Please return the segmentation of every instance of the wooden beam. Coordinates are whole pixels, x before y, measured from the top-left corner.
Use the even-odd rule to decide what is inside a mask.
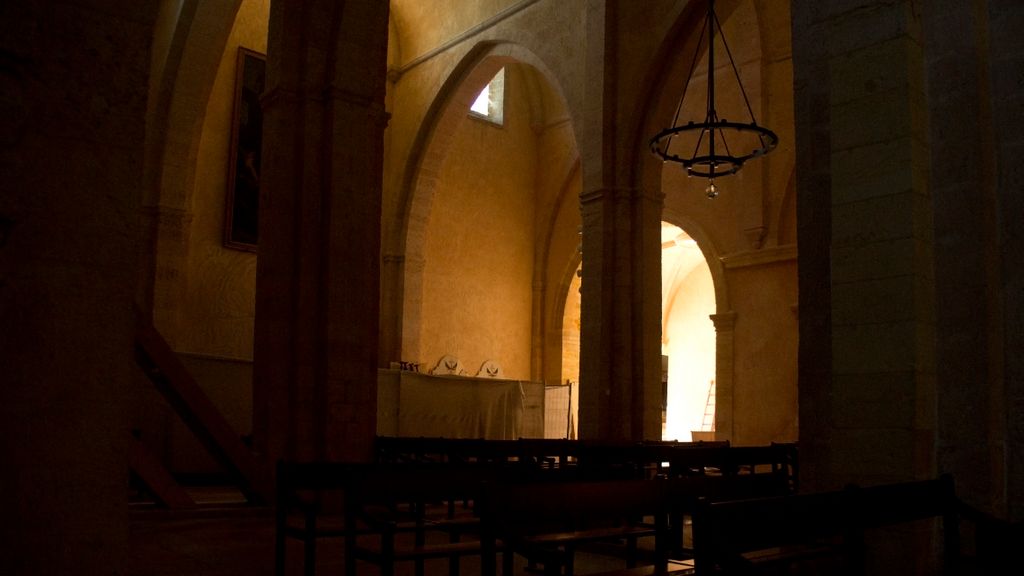
[[[269,472],[250,450],[193,378],[177,356],[153,325],[140,318],[137,323],[136,338],[136,356],[139,364],[183,421],[209,452],[232,476],[243,493],[250,502],[270,502],[270,485]]]
[[[156,498],[167,507],[177,509],[195,507],[195,502],[177,483],[171,475],[157,459],[152,456],[141,441],[133,436],[130,441],[128,451],[129,467],[153,493]]]

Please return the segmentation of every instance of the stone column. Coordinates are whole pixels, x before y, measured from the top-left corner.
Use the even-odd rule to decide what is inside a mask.
[[[618,109],[619,97],[630,91],[616,59],[609,56],[623,50],[619,43],[617,11],[621,3],[590,1],[587,6],[586,89],[587,95],[581,143],[583,190],[581,195],[582,237],[582,315],[580,361],[579,437],[614,440],[661,439],[661,257],[660,236],[662,197],[637,187],[627,165],[635,144],[622,127],[633,119],[633,109]]]
[[[378,362],[381,368],[387,368],[391,362],[406,361],[401,349],[403,302],[405,255],[396,253],[383,254],[382,262],[381,285],[382,293],[380,315],[380,348]]]
[[[733,312],[726,312],[709,315],[716,330],[716,360],[715,407],[715,439],[733,441],[734,428],[733,411],[734,385],[733,377],[735,373],[734,361],[735,339],[735,323],[737,314]]]
[[[1017,39],[1024,6],[1000,0],[968,3],[943,0],[930,3],[923,12],[928,71],[932,182],[934,191],[936,275],[937,377],[939,428],[938,462],[941,470],[953,473],[959,496],[980,509],[1017,521],[1024,517],[1024,452],[1020,448],[1024,434],[1021,422],[1021,345],[1024,250],[1021,246],[1020,222],[1024,216],[1020,159],[1024,144],[1019,84],[1013,82],[1024,50]]]
[[[800,440],[808,452],[810,487],[855,482],[870,483],[930,476],[935,473],[935,408],[932,213],[928,173],[929,163],[920,16],[914,2],[821,3],[799,0],[793,4],[793,49],[795,72],[797,132],[801,318],[800,381]]]
[[[376,423],[376,392],[379,332],[381,205],[388,4],[374,0],[273,2],[268,47],[268,83],[264,98],[264,179],[261,188],[254,373],[254,433],[257,447],[271,463],[277,458],[367,460],[371,455]]]
[[[661,439],[660,336],[660,219],[661,199],[643,195],[635,190],[611,188],[584,194],[581,198],[583,223],[582,312],[580,359],[580,438],[623,440]]]
[[[1001,380],[994,384],[994,394],[1000,401],[990,413],[990,421],[998,420],[993,426],[999,433],[992,450],[992,458],[1006,458],[1005,480],[998,487],[1007,486],[1005,518],[1015,522],[1024,521],[1024,394],[1024,355],[1018,352],[1024,348],[1024,231],[1019,223],[1024,222],[1024,172],[1020,168],[1024,150],[1024,115],[1022,111],[1020,76],[1020,64],[1024,56],[1024,47],[1020,41],[1020,24],[1024,19],[1024,4],[1010,0],[989,0],[985,6],[989,29],[987,57],[990,63],[991,113],[994,121],[996,209],[998,213],[999,281],[996,298],[1002,304],[993,331],[1005,354],[993,355],[998,361]],[[1007,560],[1013,554],[1007,546]]]
[[[0,22],[4,23],[0,92],[4,118],[0,123],[0,314],[0,448],[4,471],[1,486],[0,566],[6,575],[124,574],[128,531],[127,400],[136,370],[133,355],[133,305],[139,260],[136,245],[146,119],[147,78],[157,1],[127,3],[114,10],[104,2],[61,3],[30,1],[0,4]]]

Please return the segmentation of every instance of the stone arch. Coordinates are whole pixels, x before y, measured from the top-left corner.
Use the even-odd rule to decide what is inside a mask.
[[[782,245],[796,242],[796,178],[795,167],[792,167],[789,174],[783,196],[779,204],[778,209],[775,215],[775,241],[777,245]]]
[[[675,21],[665,35],[648,71],[640,103],[633,108],[645,112],[634,120],[628,153],[634,185],[650,194],[664,197],[662,186],[662,161],[649,152],[648,139],[667,125],[672,119],[690,64],[689,58],[679,58],[680,53],[693,55],[705,13],[705,4],[691,2],[681,7],[677,4]],[[733,435],[733,388],[735,365],[733,326],[736,314],[733,310],[720,247],[715,244],[713,234],[687,215],[663,205],[662,220],[679,226],[695,240],[703,253],[711,271],[716,301],[716,312],[712,317],[716,332],[716,406],[715,427],[718,439],[731,440]],[[716,3],[716,11],[723,25],[742,4],[753,0],[723,0]]]
[[[727,280],[719,249],[715,245],[709,233],[700,225],[685,215],[666,207],[663,213],[663,221],[678,226],[696,242],[704,257],[710,271],[715,295],[716,313],[710,317],[716,330],[715,357],[716,399],[715,427],[717,439],[731,439],[733,414],[734,350],[732,325],[736,316],[731,307]],[[662,334],[664,334],[667,315],[663,310],[662,319]]]
[[[159,305],[156,294],[156,277],[174,278],[175,274],[160,273],[160,269],[175,269],[186,248],[187,228],[190,222],[189,212],[199,146],[206,109],[223,52],[242,0],[215,3],[185,0],[177,11],[171,9],[173,3],[165,3],[154,26],[154,49],[164,48],[153,60],[147,106],[145,152],[141,208],[144,218],[139,240],[146,249],[142,250],[136,300],[143,312],[150,315]],[[166,292],[177,292],[173,287]]]
[[[554,287],[553,305],[550,311],[539,310],[540,318],[535,318],[535,330],[540,333],[540,338],[535,337],[534,345],[542,350],[541,366],[535,366],[535,373],[541,375],[541,379],[549,373],[548,366],[550,362],[561,362],[563,339],[552,336],[563,331],[564,306],[566,301],[564,296],[571,287],[573,278],[582,260],[581,254],[578,250],[572,253],[561,273],[559,282]],[[547,247],[551,245],[551,240],[554,234],[559,207],[570,200],[568,197],[573,186],[574,181],[581,178],[581,163],[578,157],[564,177],[558,197],[554,200],[552,209],[545,214],[545,222],[540,228],[544,238],[543,242],[538,244],[535,266],[535,278],[542,280],[549,266],[551,254]],[[542,303],[546,303],[547,298],[543,298]],[[560,376],[559,381],[565,379]]]
[[[451,72],[434,97],[411,147],[397,201],[397,211],[400,221],[391,230],[384,243],[386,257],[401,268],[401,272],[386,275],[386,281],[395,285],[383,286],[381,291],[392,300],[384,304],[392,323],[387,332],[394,340],[386,345],[394,353],[418,355],[421,313],[418,295],[422,292],[423,248],[430,213],[440,171],[455,133],[467,116],[467,112],[479,92],[502,67],[514,63],[523,63],[531,66],[544,77],[564,103],[565,99],[555,76],[544,62],[529,50],[517,44],[506,42],[483,41],[475,45]]]
[[[713,241],[711,236],[704,227],[689,217],[670,207],[666,207],[663,212],[662,220],[679,227],[695,241],[703,254],[711,272],[715,288],[716,308],[717,313],[724,313],[731,310],[728,286],[726,281],[725,268],[721,260],[721,253]]]

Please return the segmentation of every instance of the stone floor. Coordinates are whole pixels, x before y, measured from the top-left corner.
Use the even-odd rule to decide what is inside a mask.
[[[175,511],[153,508],[132,511],[128,576],[273,576],[274,556],[274,521],[271,509],[228,503],[218,505],[208,503],[195,510]],[[591,549],[578,552],[576,562],[576,573],[582,575],[625,566],[622,559],[612,555],[615,551]],[[317,574],[343,575],[343,557],[340,540],[323,540],[317,550]],[[302,574],[302,548],[300,543],[290,538],[286,552],[288,576]],[[427,562],[427,576],[445,576],[449,573],[446,559]],[[479,574],[479,559],[467,557],[460,565],[460,575],[473,576]],[[517,557],[515,575],[534,576],[522,558]],[[409,562],[396,569],[396,576],[412,575],[413,566]],[[359,574],[374,575],[378,572],[372,566],[360,564]]]

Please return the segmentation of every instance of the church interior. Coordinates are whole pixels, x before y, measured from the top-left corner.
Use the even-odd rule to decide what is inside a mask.
[[[695,443],[706,440],[738,447],[797,445],[801,493],[952,477],[959,500],[1019,539],[1024,515],[1024,109],[1024,4],[1014,0],[716,0],[712,19],[708,0],[74,0],[0,3],[0,399],[4,467],[2,564],[17,574],[272,574],[274,557],[269,524],[276,461],[369,462],[380,436]],[[678,161],[716,142],[716,129],[689,143],[692,125],[656,154],[654,136],[687,120],[728,124],[737,132],[718,140],[720,158],[736,158],[753,133],[755,150],[730,173]],[[233,566],[174,565],[165,538],[186,538],[193,521],[228,518],[257,526],[259,553],[244,530],[197,529],[188,543]],[[203,490],[234,486],[247,478],[240,500],[266,515],[202,504]],[[163,498],[152,507],[153,478],[184,499],[183,512]]]

